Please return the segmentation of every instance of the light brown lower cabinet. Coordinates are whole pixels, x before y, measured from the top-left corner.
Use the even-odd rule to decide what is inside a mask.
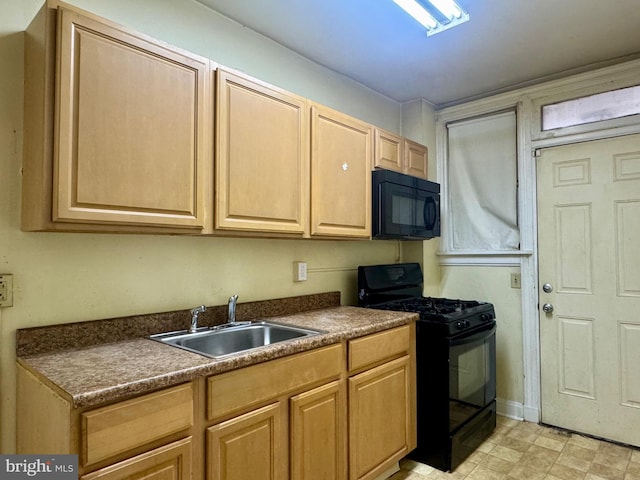
[[[411,435],[412,430],[410,409],[411,387],[409,357],[406,356],[349,378],[349,422],[350,480],[375,479],[394,463],[409,453],[412,444]]]
[[[119,480],[137,478],[143,478],[147,480],[192,480],[192,452],[191,437],[158,448],[137,456],[82,476],[80,480]]]
[[[335,344],[210,377],[207,381],[208,420],[215,424],[207,429],[207,480],[287,480],[346,479],[346,419],[345,356],[343,344]]]
[[[98,408],[84,410],[75,408],[54,389],[20,364],[18,366],[17,451],[22,454],[79,454],[79,477],[84,480],[133,478],[189,480],[193,477],[195,450],[199,437],[196,432],[194,418],[196,390],[194,382],[185,383]]]
[[[415,355],[415,323],[350,340],[348,346],[348,369],[350,373],[348,381],[349,443],[349,480],[375,480],[417,446],[416,416]]]
[[[290,424],[291,437],[290,466],[291,480],[347,479],[346,451],[345,413],[344,396],[344,381],[336,381],[290,398]]]
[[[272,404],[208,428],[207,433],[207,480],[275,480],[286,479],[286,465],[284,453],[282,433],[283,427],[280,412],[280,404],[277,402]]]
[[[207,480],[277,480],[284,479],[299,480],[346,479],[346,449],[344,419],[344,382],[339,380],[293,396],[288,400],[278,401],[207,428]]]
[[[384,473],[415,446],[415,366],[415,325],[406,325],[348,341],[330,345],[241,368],[92,409],[78,409],[24,365],[18,363],[18,453],[79,454],[79,477],[83,480],[118,480],[128,478],[156,480],[371,480]]]

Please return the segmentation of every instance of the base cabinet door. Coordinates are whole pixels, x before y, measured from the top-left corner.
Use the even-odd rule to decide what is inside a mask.
[[[404,356],[349,378],[349,480],[374,479],[409,452],[412,439],[410,357]]]
[[[207,480],[286,480],[286,459],[282,436],[281,406],[279,402],[264,407],[213,426],[207,429]]]
[[[325,480],[330,479],[341,480],[346,479],[346,437],[345,396],[344,381],[336,381],[290,398],[290,415],[291,447],[290,456],[291,480]]]
[[[147,480],[192,480],[192,452],[191,437],[163,446],[132,458],[109,466],[82,476],[80,480],[118,480],[136,478],[143,478]]]

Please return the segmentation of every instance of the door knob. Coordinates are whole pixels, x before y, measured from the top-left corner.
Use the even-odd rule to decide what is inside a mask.
[[[553,291],[553,287],[551,284],[547,283],[546,282],[543,286],[543,291],[546,293],[550,293]]]
[[[548,314],[552,313],[554,309],[553,305],[549,303],[545,303],[542,308],[544,312],[548,313]]]

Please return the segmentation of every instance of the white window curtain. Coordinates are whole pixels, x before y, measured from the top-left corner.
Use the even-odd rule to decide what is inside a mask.
[[[517,170],[516,117],[515,112],[507,112],[465,121],[448,124],[448,177],[447,181],[448,203],[448,220],[450,224],[451,246],[454,251],[477,252],[498,252],[519,250],[520,239],[517,218]]]

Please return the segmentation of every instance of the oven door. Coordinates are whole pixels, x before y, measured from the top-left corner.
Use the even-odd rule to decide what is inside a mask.
[[[449,429],[452,433],[467,422],[485,407],[495,400],[496,368],[495,335],[497,325],[493,322],[480,330],[450,338],[449,344],[449,418],[450,422]]]

